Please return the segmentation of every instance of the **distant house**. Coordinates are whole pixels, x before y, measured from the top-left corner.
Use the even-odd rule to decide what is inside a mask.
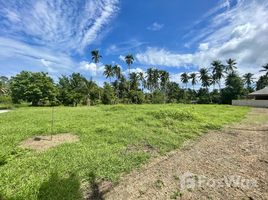
[[[242,106],[259,107],[268,108],[268,86],[262,89],[249,94],[248,97],[251,99],[245,100],[234,100],[232,101],[232,105],[237,106]]]
[[[268,86],[262,89],[249,94],[248,96],[251,97],[256,100],[268,100]]]

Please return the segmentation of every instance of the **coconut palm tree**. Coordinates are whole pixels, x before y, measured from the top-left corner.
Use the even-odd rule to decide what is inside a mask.
[[[254,74],[250,73],[247,73],[243,75],[243,80],[248,89],[249,89],[251,85],[254,81],[254,77],[253,79]]]
[[[211,63],[212,67],[212,69],[213,79],[214,77],[217,83],[218,83],[219,89],[221,92],[221,80],[224,76],[224,73],[225,69],[224,71],[225,66],[221,63],[221,61],[216,60]]]
[[[211,77],[209,75],[208,69],[204,68],[201,68],[199,71],[199,79],[201,82],[202,87],[204,87],[208,90],[209,85],[210,87],[211,81]]]
[[[114,75],[113,66],[111,65],[105,65],[105,69],[103,73],[103,74],[105,77],[110,79],[110,83],[111,83],[111,79]]]
[[[120,79],[122,75],[120,66],[116,64],[116,65],[113,66],[113,73],[118,80]]]
[[[236,68],[237,70],[236,64],[237,64],[235,60],[230,58],[231,59],[226,60],[227,65],[225,67],[225,71],[227,74],[235,71]]]
[[[202,87],[205,87],[208,92],[209,96],[209,99],[211,103],[211,99],[209,89],[208,89],[211,84],[211,77],[210,77],[208,69],[204,68],[201,68],[199,71],[199,80],[201,81]]]
[[[266,72],[266,76],[268,76],[268,63],[266,65],[262,66],[263,69],[259,71],[262,72]]]
[[[159,73],[160,81],[160,85],[162,89],[164,92],[164,103],[166,103],[166,90],[167,84],[169,81],[169,74],[168,72],[164,70],[160,70]]]
[[[0,84],[0,96],[1,94],[4,95],[6,94],[6,90],[4,85],[1,81]]]
[[[138,72],[138,78],[140,82],[142,87],[142,92],[146,86],[146,80],[144,76],[144,73],[142,72]]]
[[[147,79],[146,82],[146,86],[148,90],[152,92],[153,90],[153,73],[154,69],[152,68],[148,68],[146,74],[147,74],[146,79]]]
[[[0,79],[0,95],[3,94],[1,95],[6,95],[8,92],[8,78],[4,76],[1,76]]]
[[[187,89],[187,85],[189,81],[189,77],[187,73],[182,73],[181,75],[181,79],[182,83],[186,84],[185,85],[185,89]]]
[[[191,81],[193,88],[194,91],[194,87],[197,83],[197,74],[195,73],[191,73],[189,77],[189,78]]]
[[[126,62],[128,66],[129,75],[130,77],[130,67],[133,63],[134,62],[134,58],[133,55],[129,54],[125,56],[125,62]]]
[[[93,50],[92,52],[91,50],[92,61],[93,59],[94,63],[99,63],[99,62],[102,57],[99,53],[99,51],[97,50]]]
[[[137,73],[133,72],[130,74],[130,85],[131,89],[137,91],[139,86],[139,77]]]

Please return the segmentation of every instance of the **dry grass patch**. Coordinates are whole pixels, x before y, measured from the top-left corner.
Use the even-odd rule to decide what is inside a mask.
[[[45,151],[53,147],[55,147],[65,143],[72,143],[77,142],[79,141],[79,137],[75,135],[69,133],[65,133],[63,134],[53,135],[52,137],[48,135],[49,136],[36,136],[32,138],[30,138],[22,142],[19,146],[22,148],[30,149],[35,150],[40,152]]]

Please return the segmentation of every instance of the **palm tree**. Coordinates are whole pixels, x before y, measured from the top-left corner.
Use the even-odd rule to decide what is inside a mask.
[[[4,94],[6,94],[6,90],[4,85],[1,81],[0,83],[0,94],[6,95]]]
[[[235,71],[236,68],[237,70],[237,67],[235,65],[237,64],[235,60],[230,58],[231,59],[226,60],[227,65],[225,67],[225,71],[227,74]]]
[[[216,60],[212,62],[211,65],[212,65],[212,69],[213,79],[214,77],[217,83],[218,83],[219,89],[221,92],[221,80],[224,76],[224,70],[225,66],[221,63],[221,61]]]
[[[199,71],[199,75],[200,73],[199,78],[201,82],[203,88],[204,86],[208,92],[209,96],[209,99],[211,103],[211,99],[209,89],[208,89],[211,84],[211,78],[209,74],[208,69],[204,68],[201,68]]]
[[[120,79],[122,75],[120,66],[116,64],[116,65],[113,66],[113,72],[115,76],[118,80]]]
[[[193,85],[193,91],[194,89],[195,84],[196,86],[197,80],[197,74],[195,73],[191,73],[189,77],[190,80],[191,78],[192,87]]]
[[[144,73],[142,72],[138,72],[138,78],[141,83],[142,87],[142,92],[146,86],[146,80],[144,76]]]
[[[161,87],[164,91],[164,103],[166,103],[166,90],[167,84],[169,81],[169,74],[168,72],[164,70],[160,70],[159,73],[160,81],[160,85]]]
[[[129,72],[129,77],[130,75],[130,67],[133,63],[134,62],[134,58],[133,55],[129,54],[125,56],[125,62],[127,63]]]
[[[1,76],[0,79],[0,94],[6,95],[8,92],[8,78],[4,76]]]
[[[139,86],[139,77],[137,73],[133,72],[130,74],[130,85],[131,89],[137,91]]]
[[[245,86],[246,84],[248,89],[249,89],[254,80],[253,76],[255,75],[251,73],[247,73],[243,75],[243,80],[245,84]]]
[[[160,77],[159,70],[155,68],[153,70],[153,77],[152,81],[153,79],[153,84],[154,90],[160,89],[159,88],[159,79]]]
[[[146,83],[147,90],[148,89],[151,93],[153,90],[153,73],[154,69],[153,68],[149,68],[147,69],[147,73],[146,80],[147,78]]]
[[[187,73],[182,73],[181,75],[181,79],[182,83],[184,83],[186,87],[184,88],[187,89],[187,85],[189,81],[189,77]]]
[[[212,86],[213,84],[213,90],[215,90],[215,86],[217,82],[217,79],[215,74],[212,74],[211,83]]]
[[[113,67],[112,65],[105,65],[105,71],[104,69],[103,75],[105,75],[105,77],[110,79],[110,84],[111,82],[111,78],[114,76]]]
[[[262,66],[263,69],[259,71],[262,72],[266,72],[266,76],[268,76],[268,63],[266,65]]]
[[[93,50],[92,52],[91,50],[92,61],[93,59],[94,63],[99,63],[99,62],[102,57],[99,53],[99,51],[97,50]]]

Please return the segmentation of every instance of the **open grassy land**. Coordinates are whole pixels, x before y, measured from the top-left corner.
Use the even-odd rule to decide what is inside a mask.
[[[8,113],[0,114],[0,198],[7,199],[82,199],[81,185],[94,177],[98,180],[105,180],[116,181],[122,173],[126,173],[146,162],[151,156],[165,153],[181,146],[183,142],[199,135],[211,129],[217,129],[226,124],[241,120],[248,111],[248,108],[214,105],[118,105],[113,106],[79,107],[75,108],[65,107],[55,107],[55,133],[72,133],[79,136],[80,141],[72,144],[65,144],[41,153],[21,149],[17,146],[21,141],[36,135],[48,135],[51,131],[51,108],[20,108]]]

